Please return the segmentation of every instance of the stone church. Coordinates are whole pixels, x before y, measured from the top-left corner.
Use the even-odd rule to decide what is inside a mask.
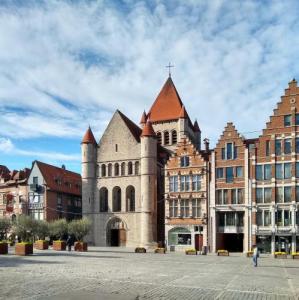
[[[197,121],[192,123],[170,76],[169,76],[148,113],[143,112],[139,126],[117,109],[102,136],[97,143],[90,127],[86,132],[81,143],[82,155],[82,214],[92,219],[92,230],[87,241],[98,246],[152,247],[165,242],[165,203],[164,199],[165,173],[165,166],[170,156],[175,156],[174,152],[179,142],[185,138],[191,141],[196,149],[200,150],[201,144],[201,134]]]

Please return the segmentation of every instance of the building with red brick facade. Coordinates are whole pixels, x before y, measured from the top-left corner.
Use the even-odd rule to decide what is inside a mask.
[[[286,251],[287,252],[299,250],[299,89],[295,80],[292,80],[289,85],[273,113],[262,134],[257,141],[255,149],[250,153],[252,177],[252,242],[258,245],[262,252]]]
[[[240,252],[247,251],[252,247],[248,241],[250,234],[250,224],[251,212],[249,209],[250,198],[249,187],[249,148],[253,141],[247,140],[239,134],[232,123],[227,123],[226,127],[210,157],[211,163],[210,200],[209,204],[210,208],[209,222],[210,226],[210,249],[214,252],[221,249]]]
[[[209,151],[199,151],[189,138],[183,138],[178,144],[174,152],[168,161],[165,167],[165,236],[168,247],[175,247],[175,250],[185,250],[189,248],[194,248],[199,251],[203,251],[203,246],[207,246],[208,240],[207,222],[208,204],[208,178],[209,168],[208,157]]]

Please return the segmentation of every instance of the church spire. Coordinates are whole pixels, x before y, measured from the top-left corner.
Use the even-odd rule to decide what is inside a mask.
[[[142,125],[144,125],[145,124],[147,120],[147,116],[145,111],[144,111],[141,118],[140,123]]]

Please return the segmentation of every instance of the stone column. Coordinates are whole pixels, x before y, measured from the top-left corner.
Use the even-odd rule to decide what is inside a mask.
[[[216,227],[217,223],[216,216],[215,195],[215,153],[213,150],[212,154],[211,165],[211,174],[210,191],[209,196],[210,194],[210,206],[209,211],[208,222],[210,222],[209,231],[208,233],[209,237],[208,236],[210,250],[212,252],[216,252],[216,246],[217,248],[216,242],[216,238],[217,232]]]

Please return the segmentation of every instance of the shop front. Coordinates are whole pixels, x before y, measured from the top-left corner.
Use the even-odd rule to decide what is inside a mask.
[[[167,242],[167,246],[170,251],[184,251],[187,249],[191,249],[189,248],[195,249],[198,251],[202,251],[203,249],[204,238],[203,235],[204,235],[203,228],[202,226],[194,226],[188,225],[190,226],[186,226],[166,227],[166,237],[168,238]]]
[[[271,253],[271,246],[272,236],[270,235],[258,235],[256,238],[256,245],[261,253]]]

